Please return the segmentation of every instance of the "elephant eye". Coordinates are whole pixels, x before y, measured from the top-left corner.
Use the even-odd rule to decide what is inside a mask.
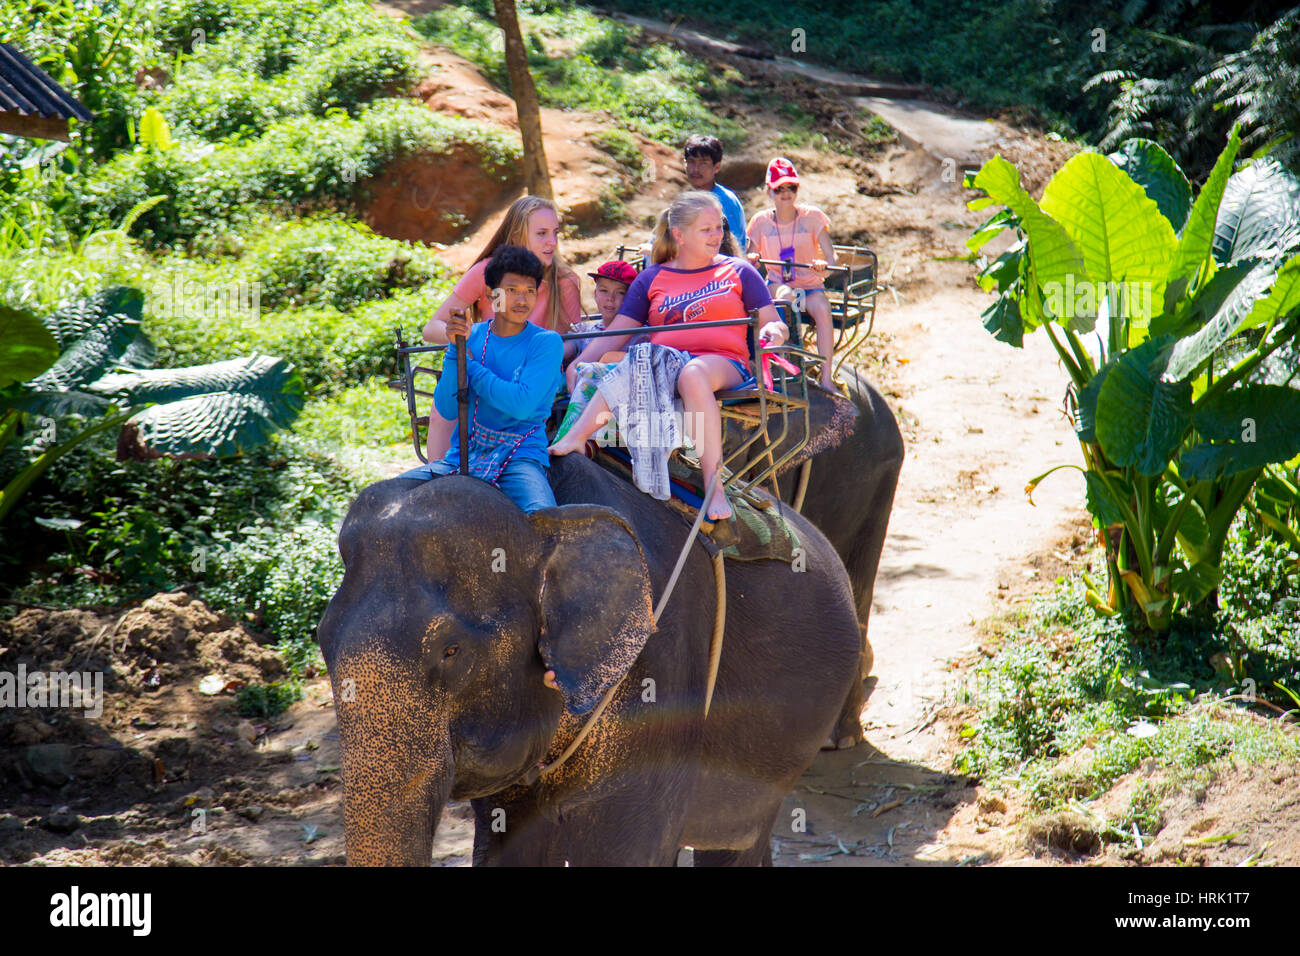
[[[458,653],[460,647],[456,644],[451,644],[444,649],[443,658],[445,660],[452,658]]]

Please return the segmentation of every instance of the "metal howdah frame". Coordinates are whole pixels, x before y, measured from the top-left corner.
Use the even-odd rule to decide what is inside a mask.
[[[809,428],[808,382],[803,374],[791,375],[777,363],[772,369],[773,389],[762,388],[764,356],[776,355],[810,364],[821,363],[821,356],[794,345],[758,346],[760,323],[756,309],[748,317],[664,326],[648,326],[640,330],[606,330],[562,334],[561,339],[568,341],[634,335],[654,335],[670,332],[694,331],[743,325],[749,326],[753,347],[750,366],[758,387],[718,393],[722,416],[753,427],[721,464],[732,471],[728,486],[749,498],[755,487],[770,479],[775,483],[775,475],[784,464],[794,458],[807,445]],[[416,375],[423,374],[439,377],[437,370],[414,363],[413,356],[446,350],[447,345],[408,344],[399,325],[395,330],[396,349],[401,377],[388,383],[390,387],[404,393],[411,425],[414,449],[421,462],[427,462],[426,451],[420,439],[420,425],[428,422],[417,410],[417,398],[432,399],[433,392],[417,388]],[[800,440],[778,457],[774,457],[774,449],[790,435],[790,413],[801,413],[803,427]],[[769,430],[770,418],[774,413],[781,417],[781,430],[774,441]],[[765,445],[746,462],[740,459],[762,438]]]

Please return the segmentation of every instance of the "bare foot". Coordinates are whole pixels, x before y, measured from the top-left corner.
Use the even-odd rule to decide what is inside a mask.
[[[718,489],[710,500],[705,516],[711,521],[727,520],[733,516],[733,511],[724,492]]]
[[[543,681],[544,685],[552,689],[559,690],[559,689],[556,683],[556,673],[552,670],[547,670],[544,675]]]
[[[583,451],[586,444],[585,440],[580,441],[570,432],[554,444],[548,447],[547,451],[550,455],[558,457],[574,453]]]

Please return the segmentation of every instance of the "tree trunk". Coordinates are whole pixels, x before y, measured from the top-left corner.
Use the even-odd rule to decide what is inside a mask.
[[[526,50],[519,26],[514,0],[493,0],[496,21],[504,33],[506,62],[512,94],[516,104],[518,122],[523,142],[525,184],[530,194],[549,199],[553,198],[548,169],[544,151],[538,98],[528,64]]]

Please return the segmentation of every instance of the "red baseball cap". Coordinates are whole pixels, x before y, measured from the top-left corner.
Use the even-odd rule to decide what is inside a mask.
[[[767,169],[766,180],[767,188],[774,189],[784,184],[791,184],[798,185],[799,179],[796,171],[791,161],[783,157],[777,157],[770,162]]]
[[[634,267],[628,262],[621,260],[611,260],[605,262],[593,273],[588,273],[589,277],[611,279],[629,285],[636,279],[637,273]]]

